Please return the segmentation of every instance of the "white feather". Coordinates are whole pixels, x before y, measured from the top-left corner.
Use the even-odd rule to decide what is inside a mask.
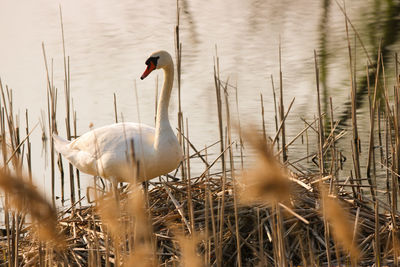
[[[76,139],[70,142],[54,134],[53,138],[56,150],[60,153],[72,164],[82,172],[93,175],[98,175],[105,178],[114,178],[120,181],[132,182],[135,177],[139,181],[148,180],[176,169],[183,157],[181,148],[175,135],[171,128],[168,117],[168,110],[169,100],[173,82],[173,64],[171,56],[166,51],[161,51],[153,53],[151,57],[159,57],[157,67],[164,69],[164,83],[158,105],[158,111],[155,128],[143,124],[133,123],[119,123],[102,127],[88,132]],[[135,169],[133,162],[137,162],[138,170]],[[135,150],[132,154],[132,146]]]

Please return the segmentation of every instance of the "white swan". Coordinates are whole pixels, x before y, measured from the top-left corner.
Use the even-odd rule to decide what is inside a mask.
[[[101,177],[113,180],[131,182],[135,175],[132,166],[132,155],[134,155],[136,163],[138,161],[137,182],[145,181],[167,173],[177,168],[183,157],[183,153],[176,137],[170,125],[168,114],[168,109],[174,76],[174,66],[173,61],[169,53],[165,51],[159,51],[154,53],[147,59],[146,63],[147,67],[140,79],[146,78],[154,69],[163,69],[164,73],[164,81],[158,104],[158,109],[155,128],[143,124],[133,123],[119,123],[102,127],[86,133],[71,142],[53,134],[55,149],[77,168],[81,171],[88,174],[101,176]],[[134,154],[131,152],[132,144],[133,139]]]

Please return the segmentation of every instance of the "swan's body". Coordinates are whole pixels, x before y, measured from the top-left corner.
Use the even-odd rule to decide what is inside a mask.
[[[168,106],[173,83],[173,74],[174,70],[172,58],[166,51],[160,51],[152,54],[146,62],[148,66],[141,78],[145,78],[152,70],[162,68],[164,71],[164,83],[158,103],[158,109],[155,128],[143,124],[133,123],[119,123],[102,127],[88,132],[71,142],[64,139],[54,134],[53,137],[56,150],[60,153],[77,168],[82,172],[93,175],[98,175],[105,178],[121,181],[132,182],[133,179],[140,181],[148,180],[176,169],[182,159],[182,152],[177,139],[171,128],[168,117]],[[133,162],[139,163],[137,173],[135,170]],[[133,154],[132,147],[134,148]]]

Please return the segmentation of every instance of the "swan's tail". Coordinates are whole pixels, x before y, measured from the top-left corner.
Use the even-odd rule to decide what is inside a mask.
[[[54,133],[53,132],[53,137],[55,148],[57,152],[62,154],[65,155],[65,152],[66,154],[68,148],[67,147],[70,143],[71,142],[67,140],[63,138],[62,138]]]

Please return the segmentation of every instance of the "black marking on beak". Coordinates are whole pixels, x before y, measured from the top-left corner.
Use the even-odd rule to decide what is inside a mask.
[[[157,65],[159,57],[158,56],[156,57],[151,57],[147,59],[145,63],[147,66],[146,70],[145,71],[142,75],[140,79],[142,80],[148,76],[153,70],[157,68]]]
[[[157,67],[157,63],[158,63],[159,56],[155,57],[151,57],[146,60],[145,64],[148,65],[151,63],[153,63],[155,67]]]

